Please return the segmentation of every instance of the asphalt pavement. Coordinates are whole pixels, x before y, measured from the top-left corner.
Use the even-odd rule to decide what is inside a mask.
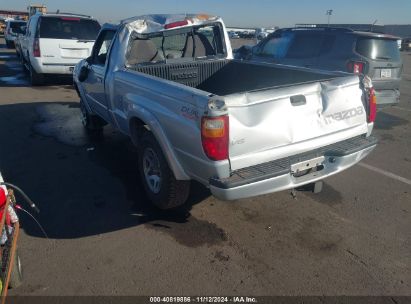
[[[13,49],[6,49],[2,38],[0,44],[0,170],[6,180],[23,188],[41,209],[38,219],[49,237],[44,235],[31,218],[21,213],[22,233],[19,242],[19,251],[24,269],[24,284],[8,293],[12,295],[239,295],[251,296],[272,295],[385,295],[390,296],[411,295],[411,53],[402,53],[404,65],[400,105],[378,112],[374,133],[380,140],[375,151],[358,165],[326,180],[322,193],[298,192],[295,198],[287,191],[229,202],[217,200],[201,185],[194,183],[187,208],[173,212],[160,212],[150,206],[138,177],[136,151],[127,138],[110,128],[106,128],[102,138],[90,138],[84,133],[80,120],[79,100],[69,80],[56,82],[51,78],[46,86],[31,87]]]

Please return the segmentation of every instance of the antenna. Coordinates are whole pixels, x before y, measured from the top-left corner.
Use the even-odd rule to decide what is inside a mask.
[[[378,20],[376,19],[372,24],[370,30],[370,32],[373,32],[373,28],[375,24],[376,24]]]

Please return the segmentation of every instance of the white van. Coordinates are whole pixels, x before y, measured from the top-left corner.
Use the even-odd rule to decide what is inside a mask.
[[[23,34],[23,29],[22,29],[26,24],[26,22],[21,20],[9,20],[6,22],[6,26],[4,36],[6,43],[7,47],[9,48],[13,48],[14,46],[14,42],[17,37],[19,34]]]
[[[94,19],[89,16],[70,14],[47,14],[37,13],[30,18],[28,22],[25,36],[20,40],[23,62],[30,73],[31,85],[38,85],[44,83],[44,76],[48,74],[72,74],[75,65],[81,60],[90,56],[96,37],[100,29],[100,24]]]

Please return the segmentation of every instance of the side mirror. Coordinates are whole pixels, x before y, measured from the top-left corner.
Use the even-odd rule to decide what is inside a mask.
[[[82,66],[79,73],[78,78],[79,81],[82,82],[86,80],[88,76],[89,72],[89,67],[87,66]]]
[[[241,59],[247,60],[251,59],[252,55],[252,48],[251,50],[250,46],[245,46],[245,45],[236,50],[236,58]]]

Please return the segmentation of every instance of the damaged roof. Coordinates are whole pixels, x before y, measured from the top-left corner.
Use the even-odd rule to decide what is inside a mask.
[[[150,15],[146,15],[138,16],[126,19],[121,21],[121,24],[124,24],[132,30],[138,33],[150,33],[162,31],[167,30],[173,28],[189,26],[206,24],[210,22],[219,20],[220,18],[216,16],[204,14],[154,14]]]

